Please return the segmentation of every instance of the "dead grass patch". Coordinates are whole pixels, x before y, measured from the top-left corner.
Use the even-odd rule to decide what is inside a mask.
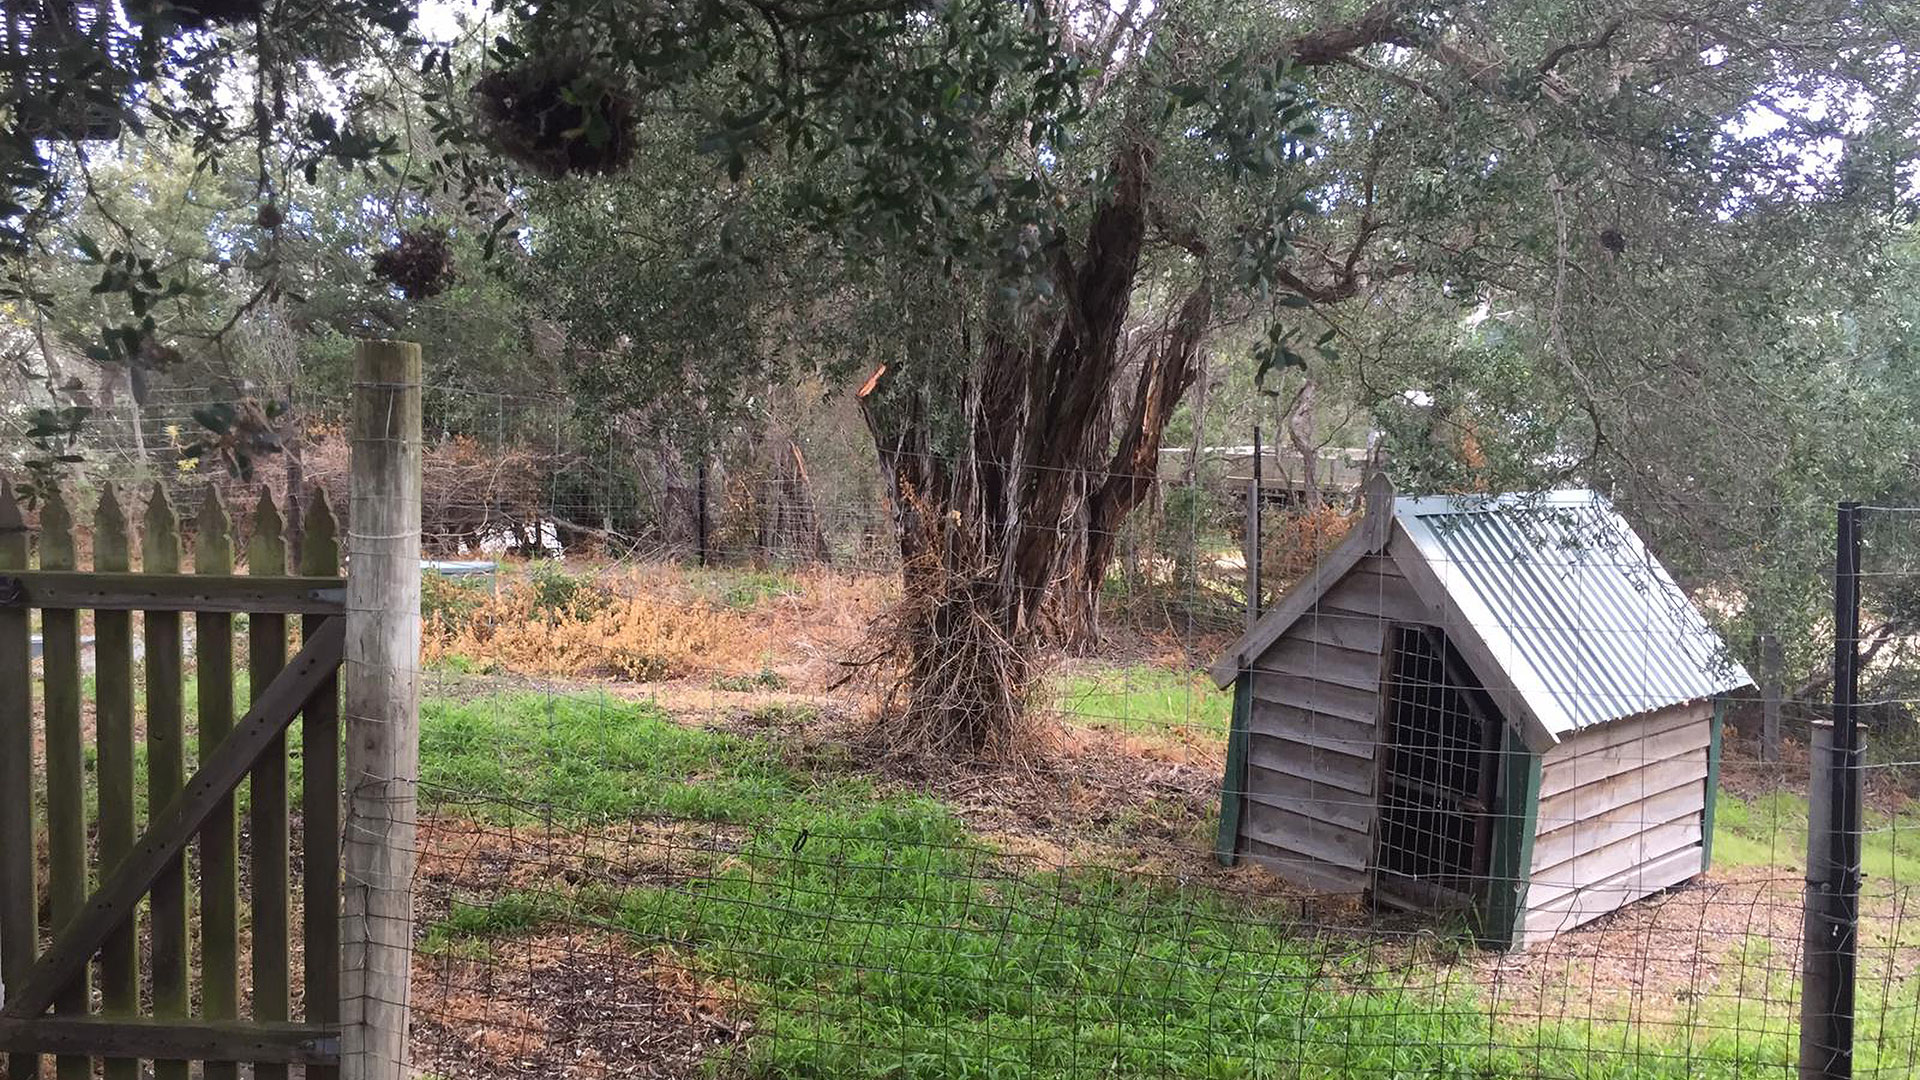
[[[740,992],[729,984],[706,980],[666,952],[637,953],[622,938],[596,931],[563,931],[497,941],[485,961],[451,956],[416,959],[413,978],[414,1027],[412,1049],[414,1069],[455,1080],[504,1077],[546,1080],[552,1077],[699,1077],[709,1054],[741,1040],[753,1025],[737,1015]]]
[[[824,688],[838,675],[841,661],[895,586],[891,576],[812,570],[781,576],[782,589],[744,588],[730,580],[740,571],[704,571],[663,564],[575,566],[565,570],[529,570],[530,564],[507,563],[491,591],[458,598],[425,618],[422,657],[429,662],[459,662],[520,674],[569,678],[607,678],[643,683],[773,673],[787,686]],[[564,589],[550,587],[558,575],[565,575]]]

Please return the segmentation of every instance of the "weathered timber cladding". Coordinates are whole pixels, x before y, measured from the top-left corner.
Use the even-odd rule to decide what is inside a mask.
[[[1682,704],[1579,732],[1542,754],[1542,784],[1524,935],[1535,941],[1586,922],[1645,895],[1696,876],[1702,864],[1713,705],[1711,700]]]
[[[1259,861],[1287,881],[1310,887],[1352,892],[1368,888],[1377,817],[1377,749],[1381,742],[1381,689],[1385,628],[1394,620],[1425,617],[1425,610],[1391,560],[1369,555],[1328,591],[1326,602],[1305,613],[1249,665],[1253,696],[1248,738],[1248,809],[1242,829]]]

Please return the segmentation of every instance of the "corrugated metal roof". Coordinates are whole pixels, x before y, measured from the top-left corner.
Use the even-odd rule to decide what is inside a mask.
[[[1589,726],[1712,695],[1748,684],[1749,677],[1684,593],[1605,498],[1590,491],[1563,491],[1531,496],[1396,498],[1395,516],[1466,619],[1504,669],[1510,685],[1555,739]]]

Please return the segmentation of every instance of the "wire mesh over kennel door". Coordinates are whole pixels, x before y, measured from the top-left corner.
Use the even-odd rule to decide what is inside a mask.
[[[1387,735],[1382,764],[1374,891],[1377,903],[1421,909],[1471,906],[1488,872],[1492,838],[1490,809],[1496,781],[1499,726],[1483,694],[1437,627],[1403,625],[1392,628],[1391,672],[1386,698]]]

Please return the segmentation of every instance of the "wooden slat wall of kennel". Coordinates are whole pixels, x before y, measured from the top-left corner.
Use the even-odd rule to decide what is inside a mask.
[[[289,576],[278,508],[264,493],[253,514],[248,575],[232,576],[231,518],[211,492],[195,520],[192,574],[183,574],[182,529],[166,493],[157,485],[137,515],[123,493],[106,488],[90,514],[92,569],[82,571],[74,507],[56,491],[41,500],[37,547],[11,483],[0,477],[0,986],[0,1044],[10,1076],[38,1076],[41,1054],[53,1053],[60,1077],[91,1077],[97,1059],[109,1079],[138,1077],[140,1060],[153,1060],[155,1080],[186,1080],[189,1061],[205,1061],[207,1077],[232,1077],[244,1061],[261,1077],[284,1076],[291,1061],[324,1078],[338,1059],[339,913],[339,688],[344,600],[333,516],[323,497],[309,500],[300,577]],[[292,934],[287,724],[304,716],[302,812],[307,816],[301,929],[308,1015],[299,1023],[289,1017]],[[241,1022],[239,876],[233,791],[244,776],[250,781],[251,1009]],[[94,805],[86,803],[83,622],[90,610],[93,635]],[[233,613],[247,612],[251,710],[236,723],[233,678]],[[197,733],[186,724],[186,614],[193,614]],[[287,662],[288,616],[303,615],[301,655]],[[139,720],[144,719],[145,822],[136,775]],[[39,609],[44,658],[36,672],[30,644],[34,609]],[[200,843],[198,890],[189,883],[184,846]],[[97,960],[101,1008],[90,1012],[89,961]],[[37,730],[32,686],[41,685],[45,725]],[[45,768],[35,776],[34,739],[43,732]],[[150,983],[151,1015],[142,1015],[142,983]],[[36,819],[36,792],[45,791],[45,822]],[[48,856],[44,880],[34,859],[41,844]],[[43,887],[50,926],[37,925]],[[197,943],[188,912],[200,910]],[[188,774],[197,734],[198,771]]]

